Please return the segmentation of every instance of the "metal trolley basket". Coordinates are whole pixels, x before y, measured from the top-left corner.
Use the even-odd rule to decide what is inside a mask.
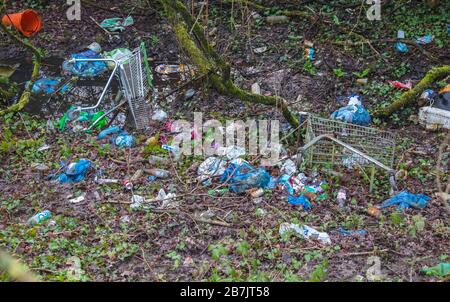
[[[390,132],[368,127],[361,126],[324,118],[309,113],[301,112],[300,119],[307,114],[307,125],[305,141],[305,145],[299,148],[298,157],[299,165],[302,161],[308,165],[317,164],[326,164],[339,165],[347,167],[356,167],[372,167],[370,191],[372,190],[375,170],[376,166],[388,172],[392,191],[396,191],[395,172],[393,168],[396,143],[395,133]]]
[[[96,119],[87,129],[93,128],[101,119],[128,102],[135,123],[136,129],[142,129],[148,126],[151,108],[150,103],[152,88],[152,83],[151,72],[148,64],[147,55],[144,42],[139,47],[132,51],[131,55],[124,57],[119,60],[111,59],[72,59],[71,62],[86,62],[93,61],[114,62],[114,68],[97,102],[94,106],[86,107],[78,107],[72,110],[69,114],[69,118],[74,119],[76,115],[82,111],[93,110],[100,106],[105,96],[114,76],[118,76],[121,89],[116,99],[119,104],[115,106]],[[120,102],[123,93],[125,100]]]

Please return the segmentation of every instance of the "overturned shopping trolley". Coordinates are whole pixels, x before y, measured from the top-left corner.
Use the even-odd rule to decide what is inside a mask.
[[[305,141],[305,145],[299,148],[298,161],[309,165],[316,164],[341,165],[349,168],[360,167],[371,167],[372,169],[370,180],[370,192],[373,188],[375,171],[376,166],[388,172],[392,191],[397,191],[395,179],[395,171],[393,168],[395,149],[395,135],[390,132],[368,127],[361,126],[324,118],[308,113],[302,112],[300,115],[300,120],[307,116],[307,125]]]
[[[97,102],[94,106],[86,107],[77,107],[71,110],[68,114],[69,118],[73,119],[83,111],[94,110],[99,107],[106,95],[114,76],[119,76],[119,83],[121,88],[116,99],[119,104],[115,106],[96,119],[86,130],[92,129],[100,120],[128,102],[130,109],[132,115],[137,129],[142,129],[148,126],[151,108],[150,103],[152,83],[150,70],[148,63],[145,44],[141,43],[140,47],[136,48],[131,54],[114,59],[104,58],[106,59],[73,59],[69,61],[70,63],[83,62],[91,62],[96,61],[111,62],[114,64],[114,68]],[[121,102],[122,95],[125,95],[125,100]]]

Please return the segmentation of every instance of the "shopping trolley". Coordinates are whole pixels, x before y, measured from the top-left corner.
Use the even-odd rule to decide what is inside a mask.
[[[144,43],[141,43],[140,47],[136,48],[130,55],[115,59],[108,58],[90,59],[71,59],[69,63],[84,62],[91,62],[95,61],[112,62],[114,65],[112,72],[96,104],[88,107],[83,107],[79,106],[72,109],[67,113],[70,120],[74,119],[83,111],[95,110],[103,101],[113,80],[114,76],[119,76],[119,81],[120,89],[116,100],[119,104],[110,109],[96,119],[86,130],[90,130],[102,119],[128,102],[130,109],[132,115],[137,129],[142,129],[148,126],[151,108],[150,103],[152,88],[153,88],[152,81],[151,72],[148,64],[147,55]],[[120,101],[123,95],[126,100]]]
[[[303,163],[307,165],[318,164],[327,164],[344,166],[349,168],[360,167],[371,167],[372,171],[370,179],[370,191],[372,191],[374,182],[375,170],[376,166],[388,172],[392,193],[397,191],[395,176],[396,171],[393,169],[396,141],[394,133],[369,127],[365,127],[340,121],[323,118],[306,112],[302,112],[298,114],[301,121],[306,117],[307,126],[306,131],[305,144],[298,149],[298,153],[297,160],[299,165]]]

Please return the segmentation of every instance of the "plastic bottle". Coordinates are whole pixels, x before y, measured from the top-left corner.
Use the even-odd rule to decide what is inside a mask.
[[[52,215],[50,211],[49,210],[45,210],[45,211],[39,213],[31,217],[27,222],[30,225],[34,225],[42,223],[44,221],[48,220]]]
[[[168,163],[170,159],[154,155],[150,155],[149,158],[148,162],[153,165],[154,165],[158,163]]]
[[[339,207],[343,208],[345,206],[346,198],[346,191],[344,189],[340,189],[337,194],[337,201],[339,205]]]
[[[166,170],[162,169],[152,168],[154,169],[149,169],[148,172],[153,175],[157,177],[158,178],[168,178],[170,176],[170,172]]]

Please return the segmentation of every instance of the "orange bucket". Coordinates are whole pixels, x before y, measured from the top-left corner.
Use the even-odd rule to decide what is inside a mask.
[[[5,15],[2,19],[2,23],[6,26],[13,26],[21,32],[24,36],[28,37],[40,31],[42,27],[41,18],[38,13],[31,9],[28,9],[23,12]]]

